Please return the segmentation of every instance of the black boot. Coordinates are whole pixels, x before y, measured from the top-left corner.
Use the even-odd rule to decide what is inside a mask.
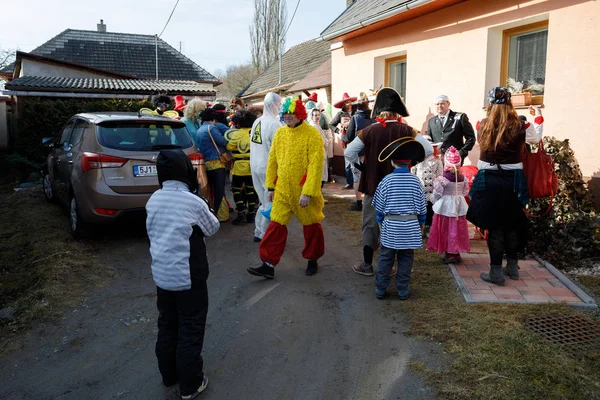
[[[255,221],[255,217],[256,213],[254,212],[248,212],[247,216],[246,217],[246,222],[250,223],[254,223]]]
[[[238,225],[246,223],[246,213],[243,211],[238,211],[237,216],[232,222],[234,225]]]
[[[318,270],[318,265],[317,260],[309,260],[308,263],[306,270],[306,274],[307,276],[311,276],[316,274]]]
[[[489,274],[487,273],[481,273],[480,276],[482,280],[495,284],[499,286],[505,286],[505,280],[504,276],[502,272],[502,265],[490,265],[490,270]]]
[[[505,268],[503,268],[503,273],[513,280],[519,280],[519,271],[518,260],[514,259],[507,259],[507,264]]]

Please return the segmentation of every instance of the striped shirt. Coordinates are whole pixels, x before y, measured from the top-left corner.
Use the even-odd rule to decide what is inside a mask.
[[[381,225],[381,244],[386,247],[394,249],[414,249],[422,247],[422,238],[420,224],[425,224],[426,208],[426,202],[424,190],[419,178],[411,174],[407,168],[397,168],[393,173],[385,176],[378,186],[371,205],[376,209],[378,221]],[[384,219],[388,215],[406,216],[415,215],[419,219],[401,220]]]
[[[146,204],[147,217],[146,224],[148,236],[150,240],[150,251],[152,258],[152,263],[151,267],[154,280],[157,286],[165,290],[179,291],[191,289],[190,264],[190,239],[195,225],[201,229],[205,236],[213,236],[218,230],[220,225],[218,220],[211,212],[206,202],[202,199],[189,191],[187,185],[179,181],[172,180],[163,182],[163,188],[155,192]]]

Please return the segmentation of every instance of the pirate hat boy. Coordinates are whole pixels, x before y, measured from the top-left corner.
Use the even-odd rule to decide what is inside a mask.
[[[409,136],[403,137],[393,141],[382,150],[378,157],[379,162],[384,162],[390,159],[397,164],[410,164],[414,165],[424,160],[426,155],[425,150],[421,143]]]

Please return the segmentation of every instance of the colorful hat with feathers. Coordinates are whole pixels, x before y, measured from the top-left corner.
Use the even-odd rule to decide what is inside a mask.
[[[282,104],[280,111],[281,114],[294,114],[298,118],[302,120],[307,120],[307,112],[305,107],[300,97],[291,96],[286,98]]]

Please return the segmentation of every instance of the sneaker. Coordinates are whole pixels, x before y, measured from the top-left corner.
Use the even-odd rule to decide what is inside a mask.
[[[308,276],[312,276],[316,274],[318,270],[318,264],[316,260],[309,260],[307,266],[306,271],[306,275]]]
[[[345,185],[344,188],[343,186],[341,190],[352,190],[354,189],[353,185],[347,185],[349,184]]]
[[[350,211],[362,211],[362,204],[360,203],[356,203],[356,202],[352,204],[348,207],[349,212]]]
[[[243,224],[246,223],[246,213],[244,212],[239,212],[238,211],[237,216],[232,222],[232,224],[237,225]]]
[[[372,265],[365,266],[364,262],[359,264],[352,267],[352,268],[355,273],[366,276],[373,276],[374,274]]]
[[[385,299],[387,297],[387,293],[386,291],[382,289],[376,288],[375,291],[377,299]]]
[[[253,241],[256,243],[261,242],[262,239],[256,236],[254,236]]]
[[[398,290],[398,295],[400,300],[403,301],[407,300],[409,296],[410,292],[410,290],[408,289],[404,290]]]
[[[246,222],[249,223],[254,223],[255,221],[255,217],[256,213],[254,212],[249,212],[246,217]]]
[[[188,395],[182,395],[181,398],[183,400],[187,400],[196,398],[198,396],[207,388],[208,384],[208,377],[204,374],[202,382],[198,389],[192,394]]]
[[[274,268],[269,266],[265,263],[263,263],[260,267],[254,268],[251,267],[247,268],[247,272],[251,274],[251,275],[263,277],[267,279],[273,279],[274,277]]]

